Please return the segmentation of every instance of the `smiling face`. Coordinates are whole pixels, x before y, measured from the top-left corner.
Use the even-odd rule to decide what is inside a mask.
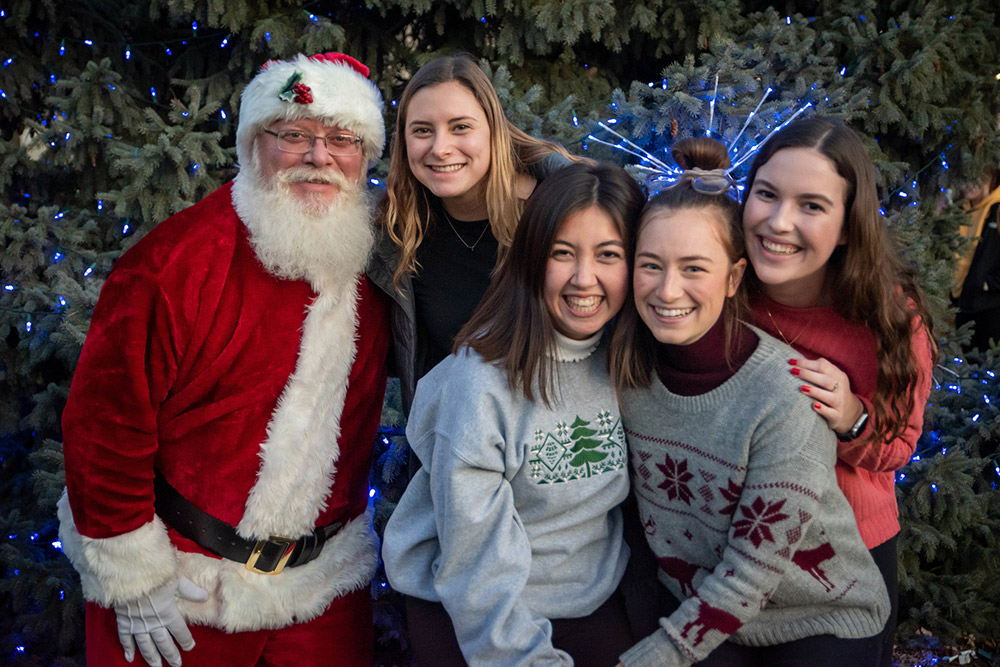
[[[288,193],[298,201],[311,207],[322,207],[332,203],[340,191],[343,180],[353,185],[358,184],[364,174],[362,150],[351,156],[332,156],[320,140],[314,141],[310,150],[303,154],[290,153],[279,149],[276,137],[262,133],[257,139],[257,152],[261,179],[267,183],[280,182],[288,188]],[[280,120],[265,128],[271,131],[297,130],[315,136],[327,136],[352,133],[335,125],[327,125],[316,119]]]
[[[557,331],[572,339],[583,340],[597,333],[620,309],[627,293],[628,269],[623,241],[612,218],[601,208],[592,206],[572,213],[565,218],[552,244],[546,266],[543,299]]]
[[[456,80],[422,88],[411,97],[407,110],[404,128],[408,164],[415,178],[442,201],[449,214],[464,219],[475,219],[486,217],[485,183],[490,166],[490,129],[485,112],[471,91]]]
[[[793,306],[810,306],[822,303],[828,261],[837,246],[846,243],[845,210],[848,183],[836,171],[834,164],[817,150],[810,148],[786,148],[778,151],[758,170],[744,207],[743,221],[749,258],[766,295],[781,303]]]
[[[635,302],[639,315],[659,342],[676,345],[688,345],[700,339],[716,322],[722,313],[726,299],[735,295],[746,265],[746,260],[741,258],[735,264],[731,262],[721,236],[725,224],[719,211],[713,208],[667,209],[653,212],[641,229],[637,243],[633,285]]]

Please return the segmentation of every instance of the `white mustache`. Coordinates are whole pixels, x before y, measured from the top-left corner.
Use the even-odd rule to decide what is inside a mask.
[[[327,183],[337,185],[343,188],[350,187],[351,184],[345,176],[336,170],[316,169],[305,167],[296,167],[280,171],[276,175],[276,180],[282,184],[288,184],[298,182],[307,182],[307,181]]]

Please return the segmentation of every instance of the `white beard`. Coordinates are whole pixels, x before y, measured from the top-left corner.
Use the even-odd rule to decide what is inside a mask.
[[[257,257],[269,272],[278,277],[291,280],[308,280],[316,291],[353,284],[366,265],[374,240],[370,206],[367,193],[360,184],[350,182],[338,171],[301,168],[283,170],[270,180],[262,178],[255,163],[243,167],[234,181],[232,197],[235,210],[248,229],[251,244]],[[289,182],[317,178],[338,184],[339,191],[330,204],[318,199],[303,202],[290,194]]]

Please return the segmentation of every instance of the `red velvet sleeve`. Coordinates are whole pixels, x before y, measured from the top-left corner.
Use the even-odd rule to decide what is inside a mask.
[[[157,429],[158,407],[167,394],[176,370],[176,359],[180,336],[170,300],[165,296],[156,276],[135,257],[123,258],[104,284],[73,380],[69,398],[62,418],[67,489],[77,528],[85,537],[104,538],[130,532],[153,519],[153,465],[158,446]]]
[[[907,426],[901,436],[875,447],[871,440],[872,427],[870,421],[864,430],[856,440],[849,442],[838,442],[838,458],[846,464],[875,472],[895,471],[907,464],[915,450],[917,442],[922,432],[924,412],[930,392],[933,367],[933,359],[930,339],[919,318],[915,318],[911,338],[911,345],[913,360],[917,367],[918,376],[913,395],[914,404]],[[861,398],[866,410],[871,414],[873,409],[871,401]]]

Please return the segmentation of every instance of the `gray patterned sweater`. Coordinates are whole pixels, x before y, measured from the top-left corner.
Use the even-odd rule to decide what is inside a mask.
[[[550,619],[583,617],[597,609],[616,590],[628,558],[619,506],[629,489],[625,447],[617,402],[605,368],[606,350],[597,337],[581,343],[561,337],[555,365],[558,389],[551,407],[527,401],[519,390],[509,390],[504,371],[465,351],[450,356],[420,380],[407,428],[408,441],[423,465],[410,483],[386,527],[382,549],[389,581],[396,590],[422,599],[442,602],[452,619],[462,652],[470,665],[573,665],[570,657],[552,646]]]
[[[836,449],[833,433],[798,389],[799,382],[787,372],[787,360],[796,353],[756,328],[760,341],[757,350],[732,378],[708,393],[687,397],[670,393],[654,375],[652,388],[627,392],[622,401],[636,496],[648,541],[659,562],[658,578],[682,604],[671,616],[660,620],[661,628],[621,656],[626,667],[689,665],[702,659],[726,639],[752,646],[774,645],[822,633],[847,638],[869,637],[881,631],[890,609],[884,583],[860,536],[850,507],[837,485],[834,470]]]

